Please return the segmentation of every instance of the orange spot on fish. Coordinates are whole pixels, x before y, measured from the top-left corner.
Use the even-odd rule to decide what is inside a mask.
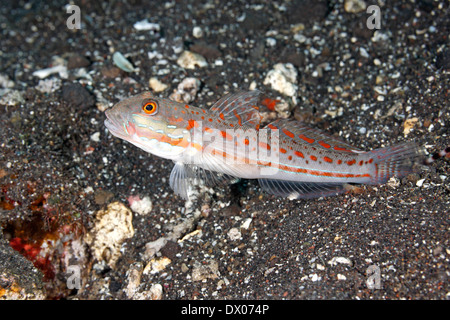
[[[318,144],[319,144],[323,147],[327,149],[328,149],[332,146],[328,144],[323,141],[319,141]]]
[[[300,133],[299,138],[311,144],[314,143],[315,140],[307,137],[302,134],[301,135]]]
[[[195,127],[196,128],[200,125],[194,120],[190,119],[189,121],[188,119],[188,127],[187,125],[186,129],[189,130]]]
[[[296,151],[294,152],[296,156],[303,158],[304,158],[304,156],[302,152]]]
[[[268,127],[272,130],[277,130],[278,128],[277,127],[272,125],[273,124],[268,124]]]
[[[225,120],[224,117],[223,113],[220,113],[219,117],[223,120]]]
[[[347,164],[350,166],[356,163],[356,160],[355,159],[347,161]]]
[[[352,152],[352,151],[345,148],[340,147],[336,146],[335,145],[334,150],[339,151]]]
[[[323,160],[326,162],[331,163],[334,161],[330,158],[325,156],[324,158],[323,156]]]
[[[280,148],[279,151],[284,154],[287,153],[287,150],[283,148]]]
[[[310,155],[310,159],[314,161],[317,161],[317,157],[313,155]]]
[[[295,136],[292,132],[286,129],[282,129],[282,132],[291,138],[294,138]]]
[[[241,120],[242,120],[240,115],[238,114],[236,110],[233,110],[233,112],[235,116],[238,120],[238,124],[241,126],[242,125]]]
[[[342,160],[340,158],[338,161],[337,159],[337,164],[340,164],[338,165],[342,164]]]
[[[245,145],[249,145],[249,140],[248,139],[244,139],[244,143]]]

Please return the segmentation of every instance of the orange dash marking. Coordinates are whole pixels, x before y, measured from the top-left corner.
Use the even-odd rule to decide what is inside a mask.
[[[323,141],[319,141],[318,144],[319,144],[323,147],[327,149],[328,149],[332,146],[328,144]]]
[[[304,158],[304,156],[302,152],[296,151],[294,152],[296,156],[303,158]]]
[[[300,133],[299,138],[311,144],[314,143],[315,140],[307,137],[302,134],[301,135]]]
[[[235,115],[238,120],[238,123],[241,127],[242,125],[241,120],[242,122],[241,116],[235,111],[237,110],[233,110],[234,115]]]
[[[335,145],[334,150],[339,151],[352,152],[354,151],[348,150],[348,149],[336,146]]]
[[[292,132],[286,129],[282,129],[282,132],[291,138],[294,138],[295,136]]]

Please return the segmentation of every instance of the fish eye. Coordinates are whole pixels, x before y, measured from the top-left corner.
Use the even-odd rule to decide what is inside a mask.
[[[155,114],[157,110],[158,106],[158,105],[155,101],[151,100],[149,101],[144,102],[143,107],[142,105],[142,110],[147,114]]]

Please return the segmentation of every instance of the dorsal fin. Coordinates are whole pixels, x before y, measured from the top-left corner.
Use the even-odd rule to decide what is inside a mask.
[[[257,105],[261,92],[257,90],[251,91],[241,91],[234,93],[230,93],[226,95],[219,100],[211,107],[210,111],[217,115],[220,119],[236,122],[237,120],[240,126],[249,126],[258,129],[261,121],[261,117]]]
[[[266,126],[273,130],[280,129],[280,137],[284,135],[292,139],[297,142],[303,143],[307,143],[313,147],[321,148],[326,150],[330,150],[346,152],[359,153],[364,152],[359,149],[351,145],[344,142],[338,138],[329,135],[317,129],[312,128],[305,124],[304,123],[287,119],[278,119]]]

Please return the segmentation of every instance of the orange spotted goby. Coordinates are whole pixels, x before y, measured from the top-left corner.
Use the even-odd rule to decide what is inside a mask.
[[[170,184],[175,193],[186,199],[189,197],[191,186],[201,179],[214,184],[221,182],[232,182],[239,178],[250,179],[258,179],[261,188],[271,194],[292,199],[307,198],[334,195],[347,191],[352,184],[363,184],[376,185],[386,183],[393,175],[401,178],[412,172],[415,164],[419,163],[422,156],[421,150],[413,143],[409,142],[370,151],[362,151],[336,138],[325,134],[302,123],[285,119],[279,119],[260,129],[261,118],[258,107],[261,93],[257,91],[242,91],[226,95],[218,101],[208,110],[154,96],[148,91],[126,99],[106,111],[105,125],[112,134],[127,141],[152,154],[174,161],[175,165],[170,176]]]

